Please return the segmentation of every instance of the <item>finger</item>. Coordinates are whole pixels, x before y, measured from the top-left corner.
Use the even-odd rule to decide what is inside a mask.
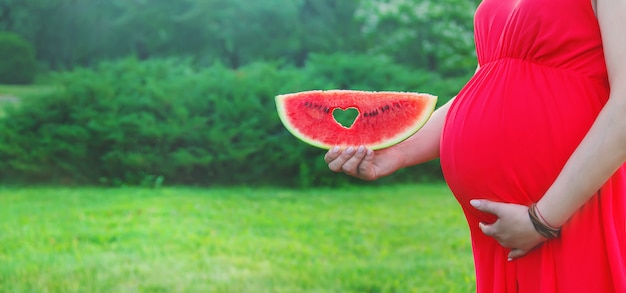
[[[325,154],[324,161],[328,164],[330,163],[337,158],[340,154],[340,148],[339,146],[335,146],[332,148]]]
[[[495,234],[495,230],[493,227],[493,225],[489,225],[481,222],[480,224],[479,222],[479,227],[483,233],[484,234],[488,236],[493,237]]]
[[[375,180],[377,175],[373,167],[374,155],[374,151],[370,149],[365,148],[364,151],[365,153],[363,158],[357,167],[356,174],[358,178],[366,180]]]
[[[494,202],[487,200],[482,200],[474,199],[470,201],[470,204],[477,209],[481,211],[493,214],[499,217],[500,209],[500,208],[503,204],[498,202]]]
[[[355,151],[354,147],[348,147],[348,148],[343,151],[343,152],[339,151],[340,153],[338,157],[331,161],[328,165],[331,170],[335,172],[339,172],[343,171],[343,165],[353,156]]]
[[[526,255],[527,252],[521,249],[512,249],[510,253],[508,255],[508,260],[511,261],[518,258],[523,256]]]
[[[367,149],[366,152],[365,156],[357,168],[357,175],[362,178],[368,180],[372,180],[376,178],[377,174],[374,173],[376,172],[369,172],[372,168],[374,156],[374,151],[370,150],[372,149]]]
[[[498,241],[498,242],[502,247],[512,249],[513,247],[513,246],[506,242],[502,241]]]
[[[342,169],[345,173],[355,176],[359,176],[359,168],[367,154],[367,149],[363,146],[359,146],[356,150],[353,156],[350,158],[343,164]],[[367,168],[367,166],[363,166],[360,168]]]

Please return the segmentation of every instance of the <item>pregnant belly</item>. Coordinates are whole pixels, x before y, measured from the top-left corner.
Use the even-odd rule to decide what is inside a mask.
[[[441,141],[441,163],[444,176],[452,191],[467,212],[469,199],[480,198],[512,203],[528,204],[538,201],[554,180],[571,154],[587,132],[608,95],[608,91],[596,81],[558,70],[524,62],[511,62],[481,69],[477,74],[459,94],[449,111]],[[478,217],[485,217],[476,212]]]

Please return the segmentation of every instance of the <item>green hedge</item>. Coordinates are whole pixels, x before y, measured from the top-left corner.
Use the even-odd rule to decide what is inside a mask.
[[[407,69],[381,57],[336,54],[328,56],[314,55],[303,69],[270,62],[254,64],[234,70],[217,64],[208,68],[196,68],[190,60],[170,59],[139,61],[132,59],[103,63],[93,69],[82,69],[56,76],[62,90],[47,96],[25,100],[17,109],[7,109],[5,117],[0,120],[0,180],[7,182],[28,182],[72,184],[138,185],[182,184],[187,185],[256,185],[265,184],[289,186],[339,185],[356,182],[347,176],[330,172],[322,159],[324,151],[307,145],[297,140],[286,131],[277,116],[273,97],[278,94],[305,90],[343,88],[374,90],[424,91],[441,94],[442,98],[452,96],[456,81],[443,81],[436,75]],[[440,172],[437,163],[430,163],[397,174],[380,182],[439,178]]]
[[[15,84],[27,84],[32,83],[35,77],[37,65],[34,49],[32,45],[17,35],[12,33],[4,32],[0,32],[0,83]]]

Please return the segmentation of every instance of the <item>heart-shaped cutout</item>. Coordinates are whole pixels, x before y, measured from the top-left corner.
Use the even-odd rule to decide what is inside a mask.
[[[336,121],[343,126],[347,128],[351,127],[358,116],[359,115],[359,111],[355,108],[348,108],[344,110],[344,109],[337,108],[333,110],[333,116]]]

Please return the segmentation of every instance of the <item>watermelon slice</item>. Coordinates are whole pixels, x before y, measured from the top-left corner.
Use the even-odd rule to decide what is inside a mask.
[[[372,149],[379,149],[391,146],[404,140],[419,130],[426,122],[434,111],[437,100],[437,96],[421,93],[397,92],[380,92],[345,90],[330,90],[328,91],[309,91],[280,95],[276,97],[276,101],[279,117],[286,128],[295,136],[305,142],[321,148],[328,149],[334,146],[358,146],[363,145]],[[353,107],[358,111],[358,115],[351,126],[346,127],[337,122],[333,115],[335,109],[346,110]]]

